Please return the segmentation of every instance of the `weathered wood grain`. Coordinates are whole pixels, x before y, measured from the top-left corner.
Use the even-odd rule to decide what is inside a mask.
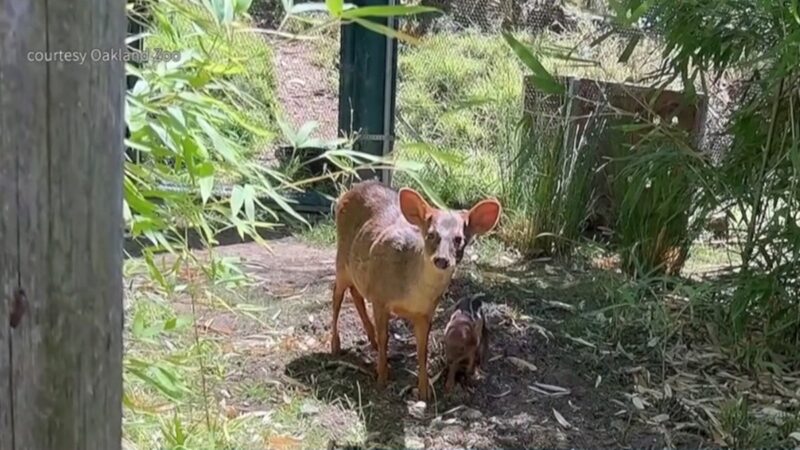
[[[0,397],[0,449],[119,449],[121,444],[122,336],[122,188],[124,61],[93,61],[90,54],[124,49],[125,22],[124,3],[101,0],[46,1],[42,0],[0,0],[0,130],[3,215],[0,224],[0,287],[4,296],[19,285],[26,291],[30,307],[17,328],[8,329],[7,308],[0,307],[0,369],[12,367],[0,372],[0,388],[7,387]],[[85,61],[66,61],[66,52],[87,52]],[[36,50],[58,60],[49,62],[31,61]],[[18,240],[7,233],[18,229]],[[13,172],[6,164],[15,159]],[[20,207],[13,212],[11,202]]]
[[[7,0],[0,0],[0,450],[13,449],[11,397],[11,368],[9,310],[10,300],[17,285],[17,226],[16,193],[17,176],[16,153],[10,149],[11,142],[7,129],[16,119],[8,113],[13,105],[11,95],[5,92],[11,88],[9,66],[12,55],[7,49],[11,44],[9,34],[14,31],[8,26]]]

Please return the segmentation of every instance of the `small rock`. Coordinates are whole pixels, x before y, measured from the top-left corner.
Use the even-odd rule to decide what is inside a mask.
[[[415,418],[420,419],[424,417],[426,408],[427,406],[426,402],[420,401],[415,402],[408,402],[408,411],[409,415]]]
[[[440,418],[442,417],[438,417],[431,421],[431,426],[440,429],[444,432],[444,430],[452,429],[454,426],[458,429],[462,428],[459,426],[460,422],[455,418],[445,419]]]
[[[446,437],[446,440],[451,443],[456,445],[460,445],[463,438],[463,428],[458,425],[450,425],[445,427],[441,429],[441,434]]]
[[[303,416],[311,416],[319,413],[320,409],[318,406],[310,402],[304,402],[300,408],[300,414]]]
[[[415,449],[420,449],[425,448],[425,445],[423,441],[418,438],[414,437],[410,437],[405,440],[405,446],[406,448]]]
[[[469,420],[478,420],[482,417],[482,413],[476,409],[468,408],[462,413],[462,417]]]

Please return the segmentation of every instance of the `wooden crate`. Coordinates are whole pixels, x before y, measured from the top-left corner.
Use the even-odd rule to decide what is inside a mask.
[[[623,83],[611,83],[594,80],[566,77],[559,78],[569,95],[547,94],[535,88],[529,75],[524,81],[524,113],[532,116],[569,118],[574,130],[586,129],[589,116],[598,113],[617,124],[637,124],[652,123],[655,116],[669,123],[675,120],[678,128],[686,131],[695,144],[700,143],[707,107],[707,98],[699,93],[690,102],[682,92],[664,89],[660,91],[653,88]],[[595,197],[595,210],[589,224],[590,228],[607,227],[613,224],[615,200],[612,195],[609,171],[604,167],[596,173],[593,182]],[[601,160],[608,159],[622,148],[630,147],[641,141],[648,129],[638,129],[621,133],[603,132],[596,136],[598,140],[596,159]],[[618,142],[623,135],[624,142]]]

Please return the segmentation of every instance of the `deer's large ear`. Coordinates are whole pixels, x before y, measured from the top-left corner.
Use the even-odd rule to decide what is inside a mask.
[[[431,215],[431,208],[421,195],[413,189],[407,188],[403,188],[399,190],[400,209],[403,215],[408,222],[421,228],[426,228],[429,219]]]
[[[467,214],[467,230],[469,234],[473,236],[487,233],[493,229],[499,221],[502,209],[501,204],[495,199],[485,199],[476,204]]]

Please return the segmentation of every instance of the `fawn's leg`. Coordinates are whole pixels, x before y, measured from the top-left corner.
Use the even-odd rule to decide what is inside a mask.
[[[337,279],[334,285],[333,292],[333,309],[331,331],[332,334],[331,339],[331,353],[336,354],[340,352],[340,339],[338,329],[338,319],[345,292],[347,286],[345,285]]]
[[[373,349],[378,350],[378,346],[375,337],[375,330],[366,309],[364,298],[355,286],[350,286],[350,292],[354,303],[361,320],[368,339]]]
[[[413,322],[415,335],[417,346],[418,370],[418,390],[419,400],[423,401],[427,401],[429,397],[429,388],[427,368],[428,344],[428,340],[432,316],[420,316]]]
[[[377,382],[379,387],[384,388],[388,380],[388,349],[389,327],[389,311],[383,305],[373,304],[373,311],[375,319],[375,335],[377,343],[378,354],[377,367]]]
[[[444,387],[445,393],[449,393],[452,389],[455,383],[455,379],[456,373],[458,366],[458,361],[452,361],[447,367],[447,376],[446,381]]]
[[[474,373],[476,379],[482,379],[483,375],[482,369],[484,369],[488,352],[488,344],[484,335],[478,349],[477,354],[475,358],[475,368]]]
[[[467,363],[466,365],[467,369],[465,379],[467,385],[470,386],[473,384],[475,377],[477,366],[477,359],[474,353],[470,353],[468,357]]]

